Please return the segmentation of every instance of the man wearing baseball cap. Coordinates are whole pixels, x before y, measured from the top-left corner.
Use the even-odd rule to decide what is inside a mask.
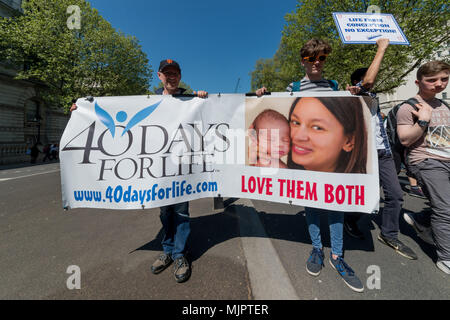
[[[174,270],[175,280],[179,283],[186,281],[190,277],[191,271],[189,263],[186,259],[186,245],[188,237],[190,233],[189,206],[189,201],[166,206],[160,208],[160,217],[165,235],[162,241],[163,251],[151,267],[152,274],[158,274],[168,267],[173,261],[175,265]],[[154,92],[161,95],[183,94],[186,89],[178,87],[181,79],[181,69],[179,65],[175,60],[167,59],[160,62],[158,73],[158,77],[164,86]],[[206,91],[193,92],[202,98],[206,98],[208,94]]]
[[[191,269],[189,263],[185,258],[187,240],[190,233],[189,206],[189,202],[184,202],[166,206],[160,208],[160,217],[165,235],[162,242],[163,251],[151,267],[151,273],[157,274],[163,271],[173,262],[175,262],[174,275],[177,282],[180,283],[189,279],[191,273]],[[163,84],[163,87],[156,90],[155,93],[159,95],[165,95],[182,94],[187,90],[183,88],[179,88],[179,84],[181,79],[181,69],[179,65],[175,60],[167,59],[160,62],[158,73],[158,77]],[[194,92],[197,96],[205,99],[209,94],[205,91]],[[70,111],[78,109],[74,101]]]
[[[158,77],[163,84],[163,88],[159,88],[154,92],[157,94],[183,94],[186,90],[186,89],[178,87],[181,79],[181,69],[178,63],[171,59],[161,60],[158,70]],[[198,95],[197,96],[202,98],[206,98],[208,94],[206,91],[201,91],[195,92],[193,93]]]

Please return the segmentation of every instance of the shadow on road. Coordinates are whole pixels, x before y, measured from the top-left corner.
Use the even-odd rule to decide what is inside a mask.
[[[277,214],[267,214],[263,212],[259,213],[260,218],[263,222],[268,235],[270,238],[291,241],[308,244],[311,244],[306,221],[303,210],[295,215]],[[344,253],[351,250],[374,251],[374,247],[370,230],[375,229],[370,223],[371,216],[367,214],[363,214],[362,217],[358,223],[362,232],[364,233],[365,239],[361,240],[352,238],[344,232]],[[322,245],[327,248],[331,248],[330,237],[327,215],[322,213],[320,219],[321,237]]]
[[[409,237],[415,241],[420,247],[423,252],[433,261],[437,261],[437,257],[436,252],[434,247],[428,244],[418,237],[416,232],[411,226],[407,224],[403,218],[403,213],[414,213],[407,209],[403,208],[400,216],[399,223],[399,233]],[[379,214],[376,219],[372,220],[381,228],[381,215]]]
[[[191,229],[191,233],[188,242],[188,246],[189,250],[188,254],[191,261],[195,261],[210,249],[216,245],[233,238],[241,236],[239,229],[238,218],[233,205],[227,207],[223,212],[197,217],[191,217],[190,221]],[[155,238],[146,244],[136,249],[136,250],[162,251],[161,241],[162,241],[164,232],[162,228],[161,228]],[[264,236],[256,234],[252,236]],[[246,207],[238,206],[244,208]]]
[[[191,233],[188,244],[189,252],[189,260],[195,261],[213,247],[221,243],[236,237],[256,237],[277,239],[307,244],[311,245],[305,218],[302,211],[296,214],[281,214],[269,213],[258,211],[251,207],[240,205],[228,205],[223,212],[197,217],[191,218]],[[374,251],[374,246],[370,230],[375,229],[371,223],[372,216],[368,215],[364,215],[359,222],[361,229],[365,235],[365,240],[353,239],[344,234],[344,250],[351,250]],[[154,239],[136,250],[162,251],[161,243],[163,236],[163,231],[161,228]],[[256,214],[264,226],[265,232],[257,231],[257,228],[245,228],[240,230],[239,223],[246,224],[246,219],[250,220]],[[324,247],[330,247],[330,238],[326,215],[321,215],[322,242]]]

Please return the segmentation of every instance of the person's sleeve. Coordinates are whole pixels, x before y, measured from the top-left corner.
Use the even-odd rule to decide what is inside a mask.
[[[397,125],[412,125],[415,123],[413,114],[412,112],[414,109],[411,105],[407,104],[402,104],[397,112]]]
[[[373,93],[366,89],[362,84],[363,80],[362,80],[355,85],[360,88],[360,91],[358,95],[363,95],[373,97],[371,98],[376,98],[376,94]]]
[[[368,95],[369,91],[363,86],[362,85],[362,80],[355,85],[360,88],[360,93],[361,95],[364,94]]]

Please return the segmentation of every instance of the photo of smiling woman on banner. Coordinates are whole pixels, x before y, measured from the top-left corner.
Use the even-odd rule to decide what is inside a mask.
[[[353,97],[335,96],[337,97],[301,97],[286,99],[273,99],[272,108],[266,108],[265,104],[253,106],[252,115],[248,114],[247,123],[252,122],[248,127],[248,139],[247,166],[295,169],[324,172],[365,174],[371,171],[368,167],[368,143],[370,139],[366,122],[364,113],[368,111],[363,100]]]
[[[289,114],[291,148],[288,158],[288,168],[295,169],[302,169],[325,172],[348,173],[367,173],[367,130],[365,125],[362,106],[360,100],[349,97],[305,97],[296,99],[292,105]]]

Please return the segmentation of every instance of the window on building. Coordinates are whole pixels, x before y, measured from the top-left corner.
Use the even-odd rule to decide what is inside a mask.
[[[39,104],[37,101],[31,100],[27,100],[25,104],[25,121],[28,123],[37,123],[41,120]]]

